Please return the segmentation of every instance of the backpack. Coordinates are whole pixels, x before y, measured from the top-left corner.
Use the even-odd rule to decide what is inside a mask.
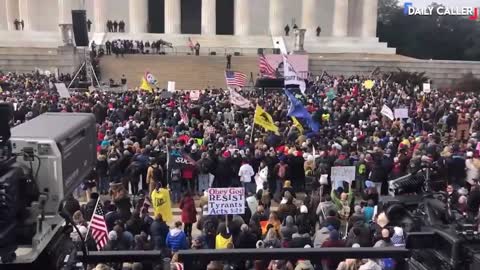
[[[181,179],[181,170],[178,168],[176,168],[172,170],[171,175],[171,180],[175,182],[180,181]]]
[[[160,182],[162,178],[163,174],[159,167],[152,167],[153,169],[153,178],[155,182]]]

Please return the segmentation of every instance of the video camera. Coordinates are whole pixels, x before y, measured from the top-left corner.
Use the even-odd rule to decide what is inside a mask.
[[[62,210],[62,203],[66,197],[74,192],[95,166],[96,162],[96,127],[95,119],[92,114],[72,113],[45,113],[25,123],[11,129],[9,124],[13,116],[13,109],[10,104],[2,103],[0,107],[0,237],[0,269],[5,266],[35,264],[40,256],[48,253],[51,256],[66,251],[56,246],[65,244],[63,240],[59,240],[59,234],[63,236],[64,216],[58,213]],[[57,258],[46,260],[52,264]],[[43,252],[48,249],[54,249],[54,252]]]

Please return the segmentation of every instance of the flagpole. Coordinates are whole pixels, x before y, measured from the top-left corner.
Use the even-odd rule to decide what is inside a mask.
[[[88,225],[86,236],[85,241],[87,241],[89,234],[92,221],[93,217],[93,214]],[[96,211],[98,204],[100,200],[100,196],[97,200],[94,210],[95,211]]]
[[[255,117],[254,117],[252,125],[252,130],[251,134],[250,143],[253,144],[254,129],[255,125]]]

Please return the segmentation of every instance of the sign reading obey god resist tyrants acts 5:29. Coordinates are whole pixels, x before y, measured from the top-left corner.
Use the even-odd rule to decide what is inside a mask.
[[[208,215],[216,215],[239,214],[245,214],[245,193],[244,188],[209,188],[208,191]]]

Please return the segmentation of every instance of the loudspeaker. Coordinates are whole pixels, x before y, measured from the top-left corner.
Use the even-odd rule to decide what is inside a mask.
[[[281,52],[279,48],[274,48],[273,50],[273,54],[280,54],[280,52]]]
[[[258,56],[259,55],[263,55],[264,49],[262,48],[258,48],[257,51]]]
[[[88,47],[89,45],[88,31],[87,28],[86,10],[72,10],[72,17],[73,29],[75,41],[76,46],[83,47]]]

